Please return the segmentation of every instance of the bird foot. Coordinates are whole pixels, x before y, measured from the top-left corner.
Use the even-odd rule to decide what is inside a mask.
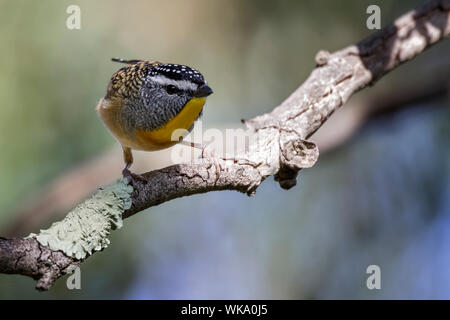
[[[147,182],[147,179],[143,176],[139,174],[134,173],[129,170],[128,167],[125,167],[122,172],[123,179],[124,178],[126,178],[132,185],[136,185],[136,182]]]
[[[214,165],[216,169],[216,176],[218,177],[220,173],[220,171],[224,170],[225,164],[223,160],[223,159],[215,157],[213,149],[209,146],[211,145],[203,145],[202,149],[201,158],[212,162]]]

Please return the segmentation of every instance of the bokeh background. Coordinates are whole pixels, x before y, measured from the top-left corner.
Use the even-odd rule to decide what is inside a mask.
[[[446,40],[389,74],[373,87],[358,93],[314,136],[322,151],[318,162],[313,168],[301,171],[296,188],[286,191],[271,179],[266,180],[252,198],[235,192],[217,192],[177,199],[145,211],[127,220],[123,228],[112,233],[110,247],[82,264],[82,289],[69,291],[63,278],[48,292],[35,292],[33,280],[20,276],[0,275],[0,299],[191,299],[211,299],[422,298],[450,298],[450,119],[449,100],[450,40]],[[366,7],[371,4],[380,5],[383,26],[422,1],[327,1],[262,1],[252,0],[208,1],[122,1],[0,0],[0,235],[23,236],[47,227],[98,187],[119,178],[122,165],[120,148],[98,119],[94,107],[105,92],[110,75],[121,66],[110,61],[111,57],[153,59],[190,65],[203,72],[215,93],[208,99],[203,118],[203,128],[239,127],[240,120],[270,111],[304,81],[314,66],[314,54],[321,49],[333,51],[357,42],[374,32],[366,28]],[[170,164],[169,151],[137,154],[136,170],[143,172]],[[366,268],[373,263],[381,267],[382,290],[368,290]],[[66,9],[71,3],[81,7],[81,30],[68,30]]]

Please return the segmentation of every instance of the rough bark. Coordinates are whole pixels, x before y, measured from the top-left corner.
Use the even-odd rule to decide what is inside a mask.
[[[73,267],[79,266],[82,261],[66,256],[63,252],[57,251],[53,251],[49,248],[38,243],[35,238],[17,239],[6,239],[0,237],[0,273],[11,274],[19,274],[31,277],[37,281],[36,289],[41,290],[48,290],[58,278],[71,271]]]
[[[320,51],[316,57],[317,65],[307,80],[280,105],[271,112],[244,122],[251,140],[248,151],[229,159],[225,159],[219,164],[206,158],[196,163],[176,165],[150,172],[132,180],[131,208],[123,210],[122,218],[127,218],[140,211],[178,197],[218,190],[235,190],[252,195],[264,179],[273,175],[283,188],[289,189],[295,185],[298,171],[313,165],[317,159],[318,151],[314,143],[306,141],[324,122],[358,90],[373,84],[385,74],[407,61],[450,34],[450,0],[428,1],[419,8],[400,17],[392,24],[356,45],[350,46],[334,53]],[[66,255],[60,251],[54,251],[38,242],[37,238],[9,239],[0,238],[0,272],[22,274],[38,279],[38,289],[47,290],[55,280],[82,261]]]

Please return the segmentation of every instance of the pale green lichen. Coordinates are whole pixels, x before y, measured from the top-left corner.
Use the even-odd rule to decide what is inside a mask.
[[[111,231],[122,227],[123,222],[122,217],[123,212],[131,207],[131,194],[133,190],[126,179],[122,179],[104,189],[100,189],[94,196],[78,206],[73,210],[61,221],[53,223],[49,229],[41,230],[39,234],[30,234],[30,237],[36,238],[38,242],[54,251],[59,250],[63,251],[67,255],[79,259],[83,259],[95,251],[99,251],[107,247],[110,242],[107,238]]]

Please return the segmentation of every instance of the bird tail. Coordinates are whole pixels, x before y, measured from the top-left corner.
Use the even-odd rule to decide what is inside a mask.
[[[127,60],[120,58],[112,58],[111,61],[120,63],[131,64],[135,64],[141,61],[143,61],[138,59]]]

